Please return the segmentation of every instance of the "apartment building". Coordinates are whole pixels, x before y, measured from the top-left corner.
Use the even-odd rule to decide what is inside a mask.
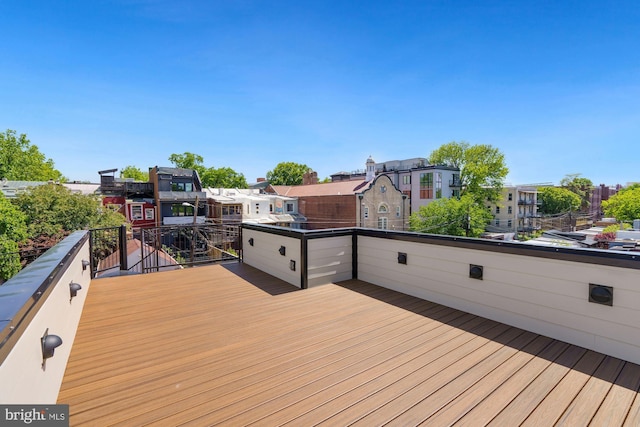
[[[537,187],[524,185],[520,186],[507,185],[503,187],[500,200],[494,203],[488,203],[487,207],[493,215],[493,219],[486,230],[493,232],[516,233],[529,233],[540,229],[540,225],[538,209],[539,203],[537,199]]]

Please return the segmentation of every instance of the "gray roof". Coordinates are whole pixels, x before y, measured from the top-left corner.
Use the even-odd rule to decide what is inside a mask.
[[[191,177],[195,174],[193,169],[178,168],[170,167],[157,167],[157,172],[160,174],[169,174],[173,176],[178,176]]]

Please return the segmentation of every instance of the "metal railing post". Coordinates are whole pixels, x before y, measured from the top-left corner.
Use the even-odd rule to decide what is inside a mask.
[[[120,271],[128,271],[128,265],[127,242],[127,230],[126,225],[121,225],[119,231],[119,243],[120,265]]]

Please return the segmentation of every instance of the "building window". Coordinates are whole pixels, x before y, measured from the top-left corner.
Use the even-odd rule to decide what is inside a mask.
[[[403,178],[403,184],[407,185],[411,184],[411,176],[409,175],[404,175]]]
[[[499,227],[500,225],[500,221],[501,220],[497,219],[495,221],[495,226]]]
[[[172,204],[171,206],[172,212],[172,216],[193,216],[194,212],[192,206],[185,206],[181,204]]]
[[[512,214],[513,213],[512,206],[508,206],[508,214]]]
[[[508,201],[512,201],[513,199],[513,195],[512,193],[508,193]]]
[[[368,207],[364,207],[364,218],[367,219],[369,218],[369,209]]]
[[[273,213],[273,204],[270,203],[269,207],[270,211],[270,213]]]
[[[440,172],[435,172],[435,198],[437,199],[442,198],[442,173]]]
[[[508,220],[508,228],[512,228],[512,220]]]
[[[398,206],[396,208],[396,217],[400,217],[401,215],[401,208],[402,207]]]
[[[420,173],[420,199],[433,199],[433,173],[431,172],[429,173]]]
[[[143,218],[143,214],[142,205],[132,205],[131,208],[131,219],[134,220],[142,220]]]
[[[155,209],[153,208],[145,208],[145,220],[154,220],[155,216]]]
[[[378,209],[378,213],[388,213],[388,209],[387,205],[383,203],[383,204],[380,205]]]
[[[452,189],[452,196],[456,198],[459,198],[460,196],[460,190],[458,189]]]
[[[388,219],[385,217],[379,217],[378,220],[378,229],[385,229],[385,231],[388,227]]]
[[[172,185],[172,191],[186,191],[190,192],[193,191],[193,184],[191,183],[176,182],[172,182],[171,187]]]
[[[222,211],[222,216],[232,215],[241,215],[241,205],[231,205],[227,206],[222,206],[221,213]]]
[[[498,206],[496,206],[495,211],[496,214],[500,214],[500,207]]]
[[[292,203],[286,203],[286,212],[290,213],[294,212],[294,204]]]

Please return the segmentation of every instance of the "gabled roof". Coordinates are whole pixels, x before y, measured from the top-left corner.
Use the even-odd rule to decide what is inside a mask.
[[[271,186],[278,195],[292,197],[319,196],[342,195],[353,195],[359,193],[369,185],[369,182],[362,180],[353,180],[349,181],[344,181],[328,183],[292,186]]]

